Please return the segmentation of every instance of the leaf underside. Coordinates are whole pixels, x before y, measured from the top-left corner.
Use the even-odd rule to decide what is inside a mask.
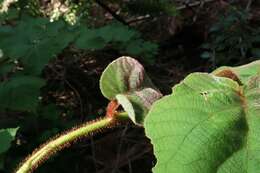
[[[153,170],[154,173],[260,173],[260,76],[255,76],[242,81],[247,82],[247,86],[241,86],[236,82],[225,77],[218,77],[211,74],[201,73],[193,73],[186,78],[179,84],[174,87],[172,94],[163,98],[155,103],[146,117],[144,125],[147,136],[151,138],[151,141],[154,147],[154,151],[157,158],[157,163]]]

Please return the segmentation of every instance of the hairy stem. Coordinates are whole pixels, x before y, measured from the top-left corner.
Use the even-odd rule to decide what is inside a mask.
[[[28,173],[33,171],[34,170],[41,164],[57,152],[67,147],[73,142],[80,138],[93,135],[94,133],[106,128],[113,126],[113,124],[116,124],[116,121],[123,119],[127,119],[127,114],[123,112],[124,113],[119,113],[114,117],[107,117],[97,120],[90,122],[88,122],[79,127],[74,128],[63,134],[55,138],[44,144],[40,148],[35,150],[27,159],[25,159],[17,170],[16,173]]]

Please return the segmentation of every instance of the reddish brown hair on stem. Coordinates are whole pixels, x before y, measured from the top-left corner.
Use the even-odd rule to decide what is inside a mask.
[[[119,108],[119,102],[118,104],[117,100],[114,100],[110,101],[106,109],[106,116],[112,118],[113,118],[117,111],[118,106]]]

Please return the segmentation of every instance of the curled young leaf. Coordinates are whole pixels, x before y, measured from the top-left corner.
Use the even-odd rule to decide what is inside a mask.
[[[136,60],[130,57],[121,57],[110,63],[103,73],[101,77],[100,84],[101,91],[104,96],[110,100],[116,100],[120,103],[134,123],[138,124],[142,124],[143,120],[145,116],[148,112],[153,102],[157,100],[162,96],[160,92],[156,89],[151,81],[145,72],[143,66]]]

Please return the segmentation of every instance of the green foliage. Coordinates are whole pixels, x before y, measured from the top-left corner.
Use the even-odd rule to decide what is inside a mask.
[[[232,8],[225,14],[220,16],[217,23],[213,24],[210,30],[209,39],[207,43],[202,46],[205,50],[200,57],[210,59],[215,65],[226,64],[234,62],[234,60],[241,61],[247,59],[251,59],[251,60],[259,58],[260,54],[259,55],[260,49],[258,48],[260,43],[260,28],[255,27],[251,25],[249,20],[250,18],[250,13],[246,11],[234,8]]]
[[[260,60],[248,65],[235,68],[228,68],[218,71],[228,75],[225,77],[219,77],[211,74],[201,73],[194,73],[185,78],[182,82],[174,87],[172,94],[161,99],[153,105],[145,121],[146,134],[150,137],[154,146],[154,151],[157,158],[157,163],[154,169],[154,173],[188,173],[211,173],[215,172],[222,173],[255,173],[259,172],[260,168],[258,163],[260,158],[259,152],[260,148],[259,138],[260,126],[259,110],[260,86]],[[231,73],[236,73],[239,80],[243,81],[244,85],[240,85],[235,81],[228,78]]]
[[[34,75],[39,75],[44,67],[47,63],[64,49],[75,38],[75,36],[69,32],[73,33],[73,29],[66,27],[65,23],[61,21],[50,23],[47,19],[43,18],[34,18],[25,16],[22,20],[18,22],[16,27],[4,26],[0,27],[0,34],[1,38],[0,46],[5,56],[11,59],[20,61],[24,67],[24,73]]]
[[[24,66],[24,72],[27,74],[31,74],[36,75],[40,74],[45,65],[53,58],[63,51],[69,44],[75,42],[75,46],[81,49],[90,50],[98,50],[103,48],[109,44],[112,44],[121,51],[133,55],[145,56],[147,61],[153,61],[153,55],[155,55],[157,51],[157,45],[146,41],[142,40],[138,32],[120,24],[116,23],[95,29],[90,29],[80,25],[76,26],[70,26],[62,21],[58,21],[50,23],[46,18],[34,18],[26,16],[18,22],[16,27],[4,26],[0,27],[0,34],[1,38],[0,47],[6,57],[20,61]]]
[[[142,124],[144,118],[148,112],[153,102],[159,99],[162,95],[155,87],[145,72],[143,66],[139,62],[132,58],[128,57],[121,57],[109,64],[109,65],[104,71],[101,77],[100,81],[100,85],[101,91],[104,96],[110,100],[117,100],[122,106],[134,123]]]
[[[4,167],[4,155],[7,150],[8,152],[8,150],[11,146],[12,141],[15,139],[16,133],[18,129],[19,128],[11,128],[7,129],[0,129],[0,140],[1,138],[0,143],[0,169],[1,171]]]
[[[1,138],[0,145],[0,154],[1,154],[7,151],[11,145],[11,143],[14,139],[17,131],[19,129],[17,128],[11,128],[7,129],[0,129],[0,140]]]
[[[0,98],[6,98],[0,100],[0,109],[2,110],[7,109],[25,111],[35,111],[37,107],[39,100],[40,92],[40,88],[45,85],[45,81],[43,79],[35,77],[29,76],[17,76],[12,78],[11,77],[10,81],[6,81],[1,83],[0,88]]]
[[[81,49],[88,50],[98,50],[103,48],[107,45],[109,45],[116,48],[124,54],[135,56],[140,56],[144,57],[144,60],[150,63],[154,61],[154,56],[156,55],[158,47],[157,44],[152,43],[144,40],[140,38],[140,33],[135,30],[129,29],[128,27],[118,23],[113,23],[102,27],[93,29],[87,28],[81,28],[80,31],[79,36],[75,43],[75,46]]]

